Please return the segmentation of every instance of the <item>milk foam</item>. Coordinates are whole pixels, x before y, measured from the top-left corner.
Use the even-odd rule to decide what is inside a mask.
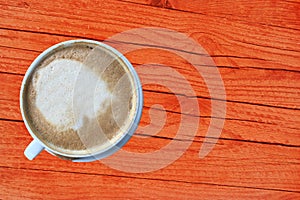
[[[36,93],[36,106],[47,121],[58,129],[63,131],[71,128],[75,130],[79,129],[82,125],[83,117],[95,118],[95,113],[100,113],[105,111],[109,105],[110,100],[113,96],[107,87],[107,84],[102,79],[86,66],[77,61],[69,59],[56,59],[46,66],[38,70],[33,86]],[[81,106],[74,108],[73,98],[80,98],[75,100]],[[78,115],[74,118],[74,110],[75,108]],[[76,88],[76,94],[80,94],[80,96],[74,94],[75,87],[79,86],[81,87]],[[91,80],[97,85],[89,85]],[[93,88],[92,92],[89,91],[89,87]],[[78,76],[80,75],[80,82],[78,82]]]

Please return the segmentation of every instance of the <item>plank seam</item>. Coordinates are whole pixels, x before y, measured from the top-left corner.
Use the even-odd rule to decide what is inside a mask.
[[[197,138],[201,138],[205,139],[206,138],[222,140],[231,141],[241,142],[250,143],[261,144],[266,145],[270,145],[287,147],[296,148],[300,148],[300,145],[294,145],[281,143],[271,142],[255,141],[251,140],[247,140],[230,138],[219,137],[219,138],[203,136],[194,136]],[[135,133],[136,135],[143,136],[147,136],[155,138],[170,140],[183,141],[190,141],[198,143],[208,143],[210,142],[199,141],[201,140],[197,140],[191,139],[193,140],[185,139],[180,139],[172,138],[164,136],[151,135],[139,133]],[[20,122],[23,123],[23,120],[12,120],[10,119],[0,118],[0,120],[4,121],[20,123]],[[222,145],[220,144],[216,143],[218,144],[216,145]]]

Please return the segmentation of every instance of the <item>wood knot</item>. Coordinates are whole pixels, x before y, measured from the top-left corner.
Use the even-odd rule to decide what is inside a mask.
[[[173,8],[172,3],[171,4],[170,0],[150,0],[150,5],[158,7],[167,8]]]
[[[31,6],[26,2],[25,1],[23,2],[18,3],[18,5],[25,8],[29,8]]]

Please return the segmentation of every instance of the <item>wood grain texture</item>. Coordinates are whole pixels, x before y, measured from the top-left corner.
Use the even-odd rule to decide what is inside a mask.
[[[110,176],[90,174],[68,173],[57,171],[52,171],[28,169],[0,168],[1,177],[4,183],[5,189],[2,194],[2,198],[7,199],[49,199],[50,197],[54,199],[73,199],[74,197],[82,199],[111,199],[112,195],[116,199],[167,199],[196,199],[201,196],[205,197],[201,199],[222,199],[226,198],[233,199],[252,199],[261,198],[284,199],[291,199],[298,196],[292,193],[285,193],[278,191],[259,191],[257,192],[253,189],[232,188],[223,186],[208,186],[204,184],[200,184],[196,188],[194,183],[169,182],[157,180]],[[91,192],[81,192],[83,188]],[[25,191],[17,195],[20,190]],[[38,180],[36,177],[40,177]],[[141,185],[143,188],[141,191]]]
[[[32,0],[25,5],[17,1],[7,1],[0,3],[1,17],[0,27],[62,35],[90,38],[101,40],[105,39],[117,33],[133,28],[150,26],[169,28],[189,35],[203,46],[207,50],[210,55],[215,55],[241,58],[251,58],[266,61],[264,65],[269,68],[273,68],[281,64],[285,66],[284,69],[298,70],[299,48],[296,42],[299,42],[299,31],[295,30],[282,30],[282,28],[267,28],[262,25],[250,26],[246,23],[225,19],[216,19],[215,17],[198,15],[193,13],[183,12],[158,8],[149,8],[149,6],[138,5],[117,1],[93,1],[92,6],[86,1],[80,1],[67,3],[61,0],[54,1],[50,4],[46,4],[40,1]],[[255,67],[251,59],[243,62],[247,65]],[[63,22],[64,27],[60,26]]]
[[[1,158],[1,167],[36,169],[40,170],[63,171],[77,173],[86,173],[104,175],[124,176],[134,178],[158,179],[160,180],[185,182],[199,184],[215,184],[223,186],[238,187],[246,188],[249,187],[259,190],[281,190],[299,193],[299,186],[296,181],[299,177],[298,171],[300,170],[299,159],[300,148],[288,147],[250,143],[245,143],[227,140],[219,140],[213,151],[208,156],[203,159],[199,159],[198,152],[203,140],[197,137],[190,147],[179,160],[165,168],[151,173],[140,173],[138,174],[122,172],[112,169],[100,162],[86,163],[72,163],[69,161],[63,161],[44,152],[33,161],[28,161],[23,155],[24,147],[30,142],[31,138],[26,132],[24,125],[20,122],[12,122],[1,120],[0,130],[8,132],[1,139],[1,153],[5,156]],[[162,138],[158,138],[147,140],[135,137],[125,145],[125,149],[134,152],[141,152],[146,149],[152,151],[169,142],[169,139]],[[131,161],[129,165],[133,167],[140,164]],[[201,185],[195,185],[199,190]]]
[[[149,5],[159,7],[175,10],[178,10],[196,13],[203,15],[207,15],[222,19],[223,18],[232,20],[241,21],[250,25],[262,25],[266,26],[270,28],[275,27],[279,27],[286,30],[291,29],[299,30],[299,20],[300,16],[298,12],[300,8],[299,1],[271,0],[261,0],[253,1],[241,0],[237,1],[227,0],[212,0],[208,2],[204,0],[191,0],[187,1],[175,0],[120,0],[122,1],[131,2],[139,4]]]
[[[174,0],[105,0],[88,1],[84,0],[72,1],[55,0],[50,2],[35,0],[18,1],[0,0],[0,131],[2,135],[0,141],[0,199],[113,199],[117,198],[134,199],[300,199],[300,139],[299,135],[300,113],[300,46],[299,1],[265,0],[246,1],[216,0],[209,1],[197,0],[184,1]],[[136,37],[132,36],[133,45],[119,40],[108,44],[120,50],[132,45],[147,49],[125,54],[138,71],[142,82],[153,79],[154,70],[166,65],[175,70],[188,80],[195,92],[195,96],[184,96],[188,91],[173,76],[163,76],[153,80],[162,80],[178,89],[174,92],[166,87],[156,84],[143,85],[145,101],[141,123],[133,138],[124,146],[124,150],[141,153],[152,152],[170,143],[178,130],[181,116],[186,116],[189,120],[188,127],[199,125],[195,138],[188,131],[184,136],[184,140],[176,140],[178,144],[192,140],[191,146],[178,160],[165,168],[149,173],[128,173],[115,170],[100,162],[86,163],[74,163],[62,160],[43,152],[33,161],[28,161],[23,155],[24,149],[32,140],[23,123],[19,109],[19,92],[22,79],[29,65],[43,50],[56,43],[71,39],[84,38],[102,41],[120,32],[141,27],[159,27],[171,29],[185,34],[199,43],[212,57],[223,79],[227,95],[226,99],[212,99],[203,78],[198,75],[194,67],[178,56],[168,51],[168,46],[161,46],[160,50],[149,48],[148,42],[135,43]],[[204,144],[204,138],[211,120],[217,117],[211,114],[211,101],[226,101],[227,110],[222,134],[212,152],[203,159],[199,159],[199,150]],[[159,123],[162,115],[167,116],[165,127],[155,135],[149,135],[149,129],[144,129],[153,121]],[[194,98],[199,104],[200,115],[192,109],[186,110],[182,113],[177,98],[182,99],[185,104]],[[148,63],[160,63],[145,66],[152,70],[139,71],[141,65]],[[132,161],[128,164],[133,168],[141,165]],[[150,109],[156,104],[163,106],[155,109]],[[185,52],[192,55],[196,52]]]

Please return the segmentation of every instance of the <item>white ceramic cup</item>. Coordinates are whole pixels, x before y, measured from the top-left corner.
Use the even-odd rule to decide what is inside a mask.
[[[138,76],[131,63],[118,51],[110,46],[100,42],[92,40],[70,40],[63,42],[59,43],[49,48],[39,55],[33,62],[28,69],[23,79],[20,92],[20,108],[21,112],[25,125],[33,139],[33,140],[27,147],[24,152],[24,155],[30,160],[34,159],[41,151],[45,150],[51,154],[59,157],[63,157],[71,160],[74,162],[89,162],[101,159],[110,155],[114,153],[120,149],[130,139],[137,127],[141,117],[143,105],[143,94],[142,90],[141,83]],[[41,62],[53,52],[58,49],[59,49],[73,45],[77,43],[83,43],[92,44],[101,47],[103,47],[110,51],[122,60],[127,66],[133,78],[137,95],[137,99],[136,112],[130,127],[120,138],[107,147],[87,156],[85,155],[67,155],[57,151],[54,149],[48,146],[36,136],[33,130],[31,129],[27,120],[26,112],[24,110],[24,102],[23,98],[25,90],[25,86],[27,85],[31,75],[35,69]]]

